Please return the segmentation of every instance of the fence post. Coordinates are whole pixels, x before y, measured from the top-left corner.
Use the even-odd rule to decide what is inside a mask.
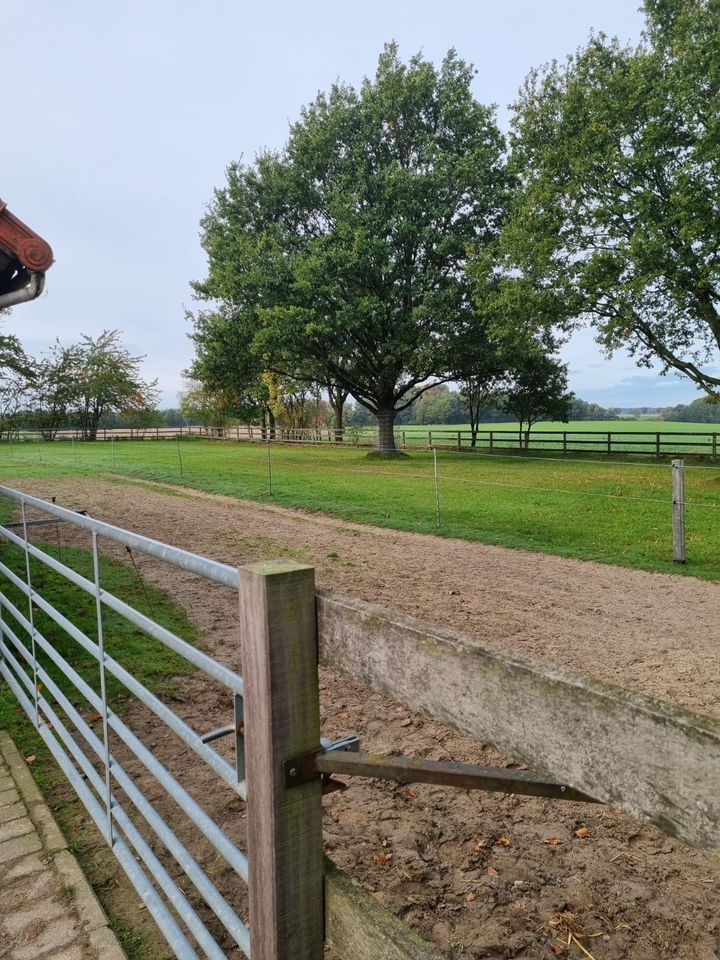
[[[459,430],[457,433],[457,445],[459,451],[461,448],[461,433]]]
[[[321,786],[319,777],[289,789],[284,786],[281,766],[285,760],[320,747],[320,735],[314,569],[287,559],[240,567],[240,634],[242,641],[246,774],[248,788],[247,829],[249,876],[249,911],[253,960],[322,960],[324,949],[323,864]]]
[[[428,447],[432,449],[432,432],[430,429],[428,432]]]
[[[712,436],[712,457],[714,461],[717,457],[717,433],[713,431]]]
[[[609,458],[612,453],[612,435],[611,431],[608,431],[607,438],[607,454]]]
[[[684,509],[684,459],[676,459],[671,461],[672,475],[672,520],[673,542],[673,562],[684,564],[686,561],[685,540]]]
[[[661,454],[661,443],[660,439],[661,435],[660,433],[656,433],[656,456],[659,458]]]
[[[434,474],[435,499],[436,511],[436,525],[440,527],[440,507],[439,486],[438,471],[437,452],[436,448],[433,448]]]

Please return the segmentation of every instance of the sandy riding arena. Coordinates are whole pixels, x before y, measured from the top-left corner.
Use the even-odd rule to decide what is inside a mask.
[[[449,957],[592,958],[596,960],[713,960],[720,956],[720,862],[635,821],[612,808],[355,779],[347,791],[325,797],[325,841],[328,854],[382,902]],[[318,585],[460,630],[473,637],[564,666],[647,695],[663,698],[707,715],[720,716],[720,585],[460,541],[362,526],[318,515],[139,482],[80,479],[24,482],[27,491],[73,508],[87,508],[93,516],[235,565],[287,555],[315,566]],[[322,726],[329,737],[358,732],[367,751],[500,765],[510,763],[491,750],[325,670],[321,673]],[[137,560],[142,577],[167,591],[194,618],[204,648],[236,669],[240,662],[236,604],[230,593],[143,557]],[[212,792],[213,777],[139,708],[128,720],[223,827],[242,839],[242,804]],[[198,675],[181,680],[175,709],[199,732],[229,722],[228,702],[207,694]],[[142,784],[170,817],[171,804],[157,785]],[[189,832],[180,836],[200,857],[203,848]]]

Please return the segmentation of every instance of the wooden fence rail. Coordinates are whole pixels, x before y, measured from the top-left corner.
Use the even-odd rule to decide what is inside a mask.
[[[399,426],[395,429],[396,443],[403,449],[423,448],[484,453],[513,452],[520,454],[530,452],[557,455],[592,454],[664,457],[687,455],[717,460],[720,431],[709,430],[645,431],[594,431],[590,425],[587,429],[521,431],[516,428],[480,429],[473,446],[471,432],[467,429],[454,429],[435,426],[424,428]],[[99,428],[97,440],[164,440],[186,437],[242,442],[311,445],[342,444],[346,446],[371,447],[376,443],[377,431],[369,427],[339,430],[329,427],[307,428],[276,427],[269,431],[254,425],[211,427],[193,425],[170,427]],[[42,440],[41,434],[34,430],[20,430],[0,438],[0,442]],[[81,431],[68,429],[56,431],[55,440],[81,440]]]

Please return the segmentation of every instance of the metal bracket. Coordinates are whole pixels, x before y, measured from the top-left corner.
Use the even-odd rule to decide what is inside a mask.
[[[560,784],[539,775],[524,771],[393,756],[365,755],[339,747],[334,749],[309,752],[286,761],[282,764],[284,784],[288,788],[322,776],[336,774],[395,780],[401,783],[429,783],[471,790],[483,790],[508,794],[517,794],[592,803],[601,802],[565,784]],[[348,748],[355,751],[357,747]]]
[[[286,787],[296,786],[322,776],[325,784],[329,784],[331,771],[319,771],[315,765],[315,759],[320,756],[330,756],[334,754],[351,752],[357,754],[360,746],[359,735],[349,735],[335,741],[322,737],[320,751],[311,751],[283,762],[282,767],[284,783]],[[335,785],[335,789],[342,789],[345,785],[332,781]]]

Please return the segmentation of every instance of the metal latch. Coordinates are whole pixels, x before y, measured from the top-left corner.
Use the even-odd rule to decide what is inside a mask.
[[[326,778],[333,774],[394,780],[400,783],[429,783],[472,790],[482,790],[591,803],[601,802],[565,784],[560,784],[540,775],[525,771],[396,756],[366,755],[359,752],[359,737],[349,737],[333,742],[324,741],[320,751],[312,751],[282,762],[284,785],[289,788],[307,782],[319,776]]]

